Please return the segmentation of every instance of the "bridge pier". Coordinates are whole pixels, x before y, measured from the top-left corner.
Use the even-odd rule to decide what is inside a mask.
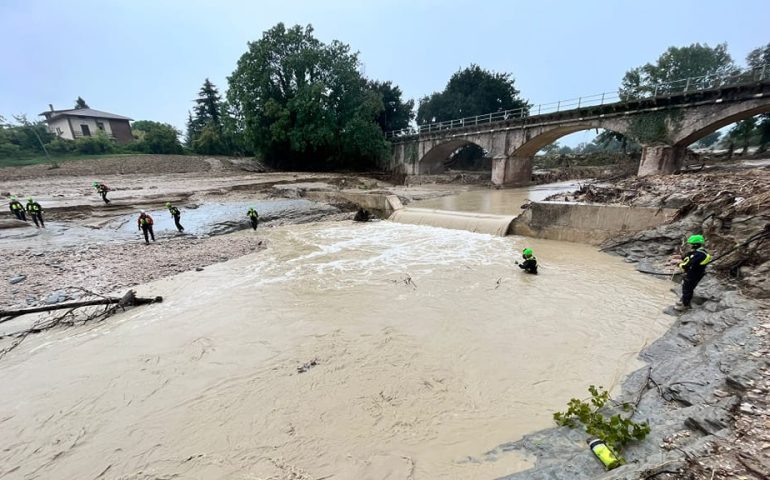
[[[675,173],[681,168],[685,152],[685,148],[665,145],[655,145],[653,146],[643,146],[640,164],[638,172],[638,176],[643,176]]]
[[[532,172],[532,157],[494,157],[492,160],[492,184],[500,186],[516,186],[527,185],[531,182]]]

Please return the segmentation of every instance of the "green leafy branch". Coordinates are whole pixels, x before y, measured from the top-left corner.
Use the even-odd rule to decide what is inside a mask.
[[[624,463],[624,459],[620,455],[624,447],[630,442],[643,440],[650,432],[650,425],[646,422],[637,423],[631,420],[630,416],[626,418],[619,413],[610,416],[600,412],[610,401],[609,392],[602,387],[591,385],[588,389],[592,397],[587,401],[573,398],[568,403],[566,412],[555,412],[553,417],[557,425],[577,428],[581,423],[588,435],[602,439],[618,458]],[[634,406],[626,402],[615,404],[625,412],[633,412]]]

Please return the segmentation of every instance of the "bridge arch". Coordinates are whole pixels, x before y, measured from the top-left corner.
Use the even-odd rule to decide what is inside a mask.
[[[559,139],[570,134],[586,130],[597,129],[601,129],[613,131],[623,135],[627,135],[627,125],[615,122],[613,124],[607,125],[599,123],[568,125],[549,128],[537,133],[512,151],[509,155],[515,157],[532,157],[544,147],[553,143]]]
[[[753,101],[748,105],[744,103],[733,104],[718,108],[712,108],[708,115],[702,115],[689,125],[685,126],[674,138],[674,146],[682,148],[686,147],[717,130],[733,123],[764,113],[770,113],[770,98],[764,98],[757,101]]]
[[[417,170],[417,174],[433,174],[442,173],[446,170],[444,164],[450,157],[452,153],[465,146],[470,145],[475,145],[485,150],[485,146],[467,139],[451,139],[437,144],[424,153],[418,161]]]

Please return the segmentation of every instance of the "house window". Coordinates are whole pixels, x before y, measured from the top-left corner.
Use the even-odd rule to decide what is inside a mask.
[[[60,127],[56,127],[56,134],[59,136],[61,136],[63,133],[62,129]]]
[[[97,127],[100,131],[104,131],[105,130],[103,122],[96,122]]]
[[[91,136],[90,129],[88,125],[86,124],[81,124],[81,131],[83,136]]]

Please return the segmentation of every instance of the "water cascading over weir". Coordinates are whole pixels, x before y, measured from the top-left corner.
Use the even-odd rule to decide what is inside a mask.
[[[430,226],[462,230],[499,236],[504,236],[510,233],[511,225],[518,215],[499,215],[482,213],[441,210],[422,208],[403,208],[396,211],[390,216],[389,220],[399,223]]]

